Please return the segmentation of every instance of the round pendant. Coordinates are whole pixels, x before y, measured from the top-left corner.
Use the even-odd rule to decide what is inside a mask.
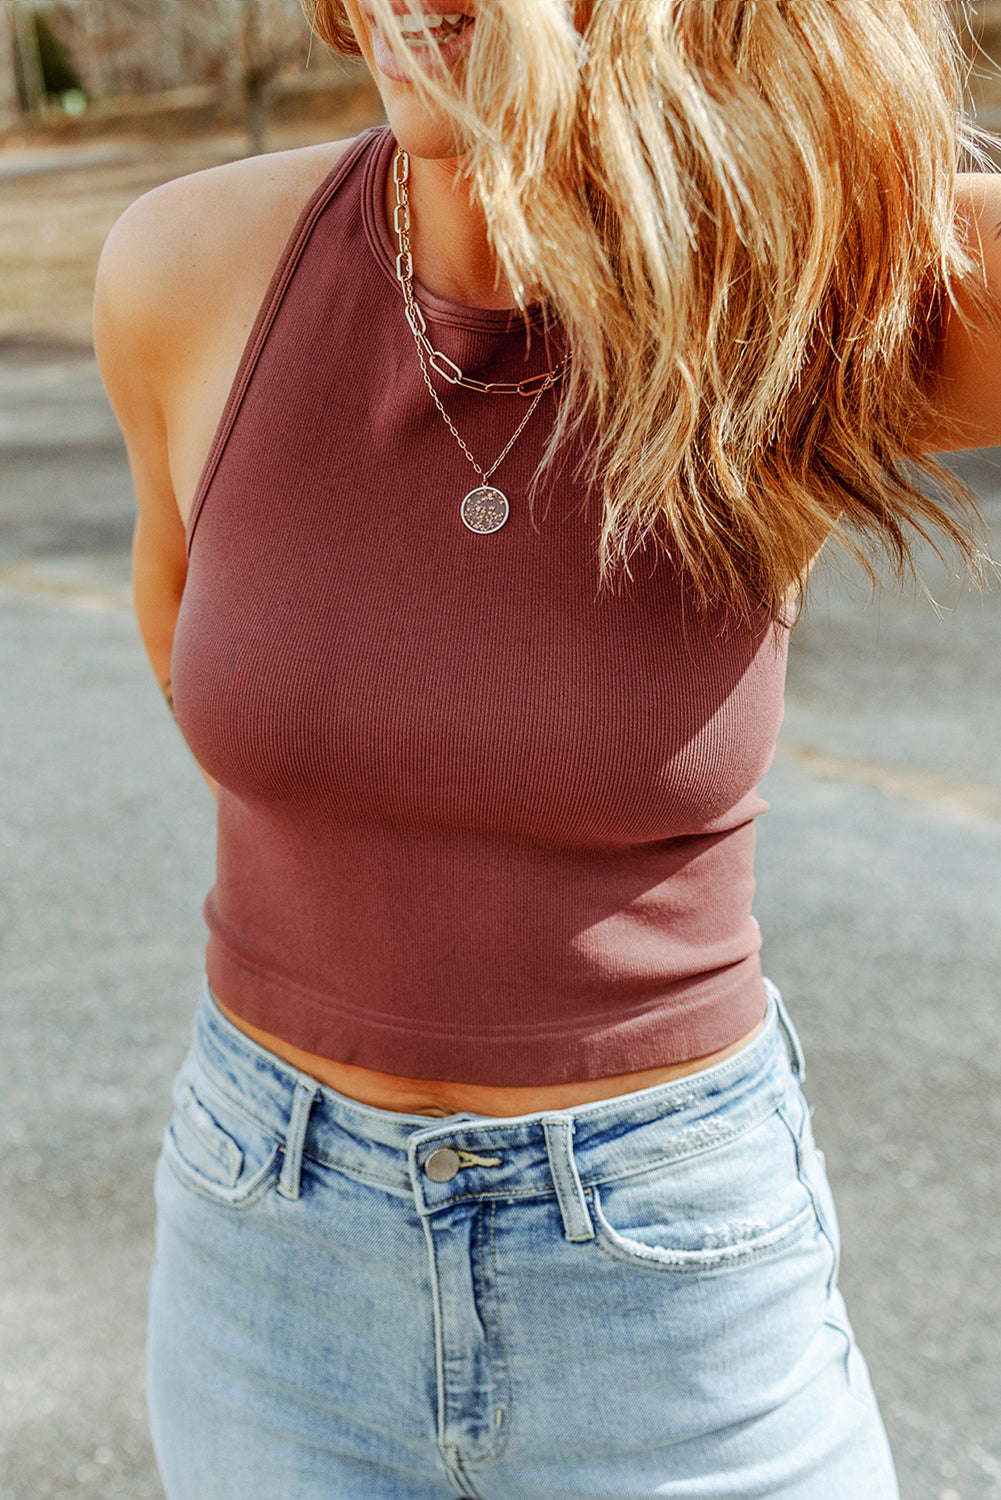
[[[498,531],[505,523],[509,514],[509,504],[505,495],[495,487],[488,485],[481,485],[466,495],[461,505],[461,518],[466,527],[476,533],[485,534]]]

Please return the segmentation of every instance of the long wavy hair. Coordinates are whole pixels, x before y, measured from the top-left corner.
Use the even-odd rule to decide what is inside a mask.
[[[880,550],[904,576],[918,535],[975,563],[980,533],[976,503],[960,481],[922,451],[922,435],[936,425],[929,372],[948,307],[987,306],[983,278],[956,220],[955,174],[962,151],[977,151],[977,136],[962,114],[963,64],[945,0],[480,0],[467,65],[454,77],[428,75],[396,35],[388,0],[366,0],[421,94],[452,118],[473,197],[481,202],[496,259],[523,310],[530,290],[560,322],[573,352],[551,437],[534,484],[589,413],[588,476],[604,496],[599,566],[603,582],[649,538],[666,547],[689,572],[696,592],[706,603],[763,604],[777,614],[802,592],[818,549],[833,535],[873,572]],[[310,25],[335,51],[355,57],[360,52],[340,0],[302,0]]]

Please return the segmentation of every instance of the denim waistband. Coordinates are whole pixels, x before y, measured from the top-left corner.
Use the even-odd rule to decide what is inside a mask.
[[[574,1190],[642,1171],[722,1143],[750,1129],[773,1110],[792,1082],[803,1077],[802,1051],[778,990],[766,979],[767,1013],[761,1028],[744,1049],[703,1071],[649,1088],[585,1104],[510,1117],[458,1113],[443,1118],[401,1114],[357,1102],[324,1085],[255,1043],[223,1015],[205,981],[195,1016],[191,1049],[179,1076],[175,1096],[194,1071],[200,1091],[213,1090],[284,1145],[283,1185],[286,1196],[297,1197],[302,1156],[409,1197],[418,1189],[419,1207],[428,1211],[463,1198],[552,1193],[560,1164],[573,1164]],[[439,1182],[427,1161],[437,1151],[446,1168],[460,1164],[449,1179]]]

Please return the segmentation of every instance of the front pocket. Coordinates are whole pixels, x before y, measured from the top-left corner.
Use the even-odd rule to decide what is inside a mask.
[[[179,1080],[175,1093],[175,1109],[164,1136],[162,1153],[166,1162],[187,1186],[219,1203],[229,1206],[246,1206],[263,1194],[277,1177],[281,1142],[214,1091],[196,1087],[192,1082]]]
[[[609,1255],[655,1270],[709,1272],[730,1270],[773,1256],[818,1230],[815,1200],[800,1174],[796,1140],[780,1112],[776,1110],[748,1131],[720,1144],[663,1164],[655,1169],[598,1184],[592,1190],[593,1216],[598,1246]]]

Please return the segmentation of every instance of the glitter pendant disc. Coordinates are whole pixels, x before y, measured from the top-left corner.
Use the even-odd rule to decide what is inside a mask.
[[[509,514],[509,504],[506,496],[498,489],[489,485],[481,485],[466,495],[461,505],[461,518],[466,527],[475,533],[486,534],[498,531],[505,523]]]

